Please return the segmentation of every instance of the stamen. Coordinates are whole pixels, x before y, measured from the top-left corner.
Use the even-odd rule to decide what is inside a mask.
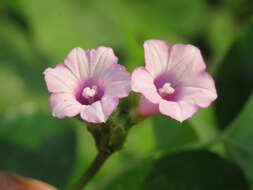
[[[159,93],[162,95],[172,94],[176,91],[175,90],[172,86],[171,88],[171,83],[168,82],[164,84],[163,87],[158,89]]]
[[[90,88],[91,87],[86,87],[83,89],[82,96],[85,98],[90,99],[94,97],[95,96],[96,96],[98,89],[99,88],[95,85],[94,85]]]

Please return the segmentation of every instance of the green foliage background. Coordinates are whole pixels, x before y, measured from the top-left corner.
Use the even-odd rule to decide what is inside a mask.
[[[253,2],[249,0],[88,0],[0,0],[0,156],[0,169],[39,179],[51,184],[61,189],[66,189],[78,178],[94,157],[96,152],[93,140],[83,123],[69,119],[58,120],[52,117],[48,105],[48,96],[42,73],[44,69],[61,61],[72,48],[78,46],[89,49],[102,45],[113,47],[120,61],[131,71],[136,67],[144,64],[142,43],[148,39],[155,38],[167,40],[172,43],[192,43],[200,48],[208,65],[208,71],[215,77],[219,98],[211,107],[201,110],[191,119],[181,124],[161,115],[155,116],[139,124],[132,129],[123,150],[113,156],[86,189],[119,190],[165,189],[173,190],[253,190],[253,22]]]

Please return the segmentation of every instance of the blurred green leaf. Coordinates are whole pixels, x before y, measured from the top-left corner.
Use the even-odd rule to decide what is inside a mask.
[[[237,19],[242,23],[239,24],[249,21],[250,17],[253,15],[252,11],[253,7],[252,1],[250,0],[232,1],[234,0],[226,0],[223,2],[225,6],[226,7],[232,11],[236,18]]]
[[[197,135],[188,122],[181,123],[166,116],[162,115],[158,115],[154,117],[153,122],[153,126],[154,134],[156,138],[156,144],[157,144],[156,148],[162,152],[165,153],[169,152],[174,151],[188,144],[198,142],[198,137]]]
[[[47,114],[41,113],[36,114],[20,116],[14,120],[12,119],[7,119],[1,116],[0,133],[1,140],[0,141],[0,166],[1,170],[6,170],[37,179],[39,179],[62,189],[69,177],[73,164],[75,156],[75,150],[76,140],[75,133],[71,127],[71,123],[66,120],[61,121],[53,118]]]
[[[121,40],[117,25],[115,25],[113,20],[107,16],[106,12],[111,11],[109,10],[99,9],[99,4],[106,5],[107,3],[103,1],[96,1],[88,0],[84,2],[77,0],[73,1],[65,0],[47,0],[39,1],[39,3],[32,0],[26,0],[22,2],[23,13],[26,17],[29,25],[33,34],[34,43],[38,49],[46,54],[50,57],[51,61],[56,63],[62,61],[69,51],[71,49],[78,46],[87,49],[92,49],[99,45],[112,46],[112,44],[117,45]]]
[[[111,181],[104,189],[108,190],[113,189],[117,190],[134,189],[140,189],[175,190],[225,190],[223,189],[236,190],[241,189],[245,190],[249,189],[249,187],[242,171],[238,167],[214,154],[207,151],[188,151],[174,154],[169,154],[158,159],[155,157],[148,157],[135,163],[135,164],[131,166],[118,177]]]
[[[208,111],[210,112],[201,113],[196,119],[189,123],[189,122],[180,123],[165,116],[161,115],[156,115],[151,119],[152,123],[151,127],[153,134],[151,133],[152,138],[148,135],[144,133],[144,130],[149,131],[149,126],[145,126],[146,121],[137,126],[134,126],[127,141],[132,143],[130,145],[128,142],[126,148],[130,154],[134,149],[138,150],[133,154],[139,154],[140,156],[136,158],[132,157],[131,160],[127,159],[126,158],[125,167],[120,170],[116,175],[109,178],[100,186],[94,186],[100,189],[115,189],[119,190],[128,188],[133,189],[139,189],[143,183],[146,177],[154,166],[156,158],[167,154],[168,153],[172,153],[179,152],[183,150],[189,150],[199,148],[204,145],[204,142],[200,141],[201,138],[198,133],[204,133],[206,130],[204,126],[196,132],[196,129],[192,127],[194,124],[198,123],[199,127],[203,124],[203,120],[212,121],[212,112]],[[209,137],[207,133],[204,137],[213,138],[213,134],[212,132]],[[137,133],[136,129],[139,130],[141,126],[143,128],[141,133]],[[212,122],[210,122],[210,128],[212,128],[207,130],[213,130]],[[144,154],[139,152],[144,152],[143,149],[150,150]],[[137,140],[131,139],[134,135],[138,138]],[[150,139],[152,143],[151,144],[146,139]],[[120,154],[124,153],[124,150],[119,153]]]
[[[140,189],[145,180],[153,167],[155,160],[153,157],[149,157],[142,159],[138,160],[135,162],[131,162],[131,164],[119,173],[117,177],[111,179],[101,186],[100,185],[100,189],[107,190],[121,190],[136,189]]]
[[[21,27],[17,25],[17,22],[7,17],[0,17],[0,22],[3,24],[0,24],[0,38],[1,42],[0,47],[0,63],[2,68],[8,70],[7,72],[19,75],[15,77],[19,77],[28,89],[30,94],[35,93],[41,94],[46,91],[42,91],[44,86],[42,80],[43,82],[43,75],[42,73],[45,67],[48,62],[47,58],[37,51],[32,42],[30,38],[25,31],[23,31]],[[5,79],[6,82],[9,79]]]
[[[207,46],[211,49],[212,55],[209,60],[206,60],[210,67],[208,68],[210,72],[215,73],[220,63],[222,63],[222,60],[228,51],[234,41],[238,36],[239,32],[242,28],[241,27],[237,27],[235,22],[233,18],[233,14],[228,10],[223,7],[216,8],[218,7],[212,8],[210,6],[210,10],[208,13],[210,18],[210,22],[207,22],[206,25],[205,30],[207,34],[208,35],[204,37],[207,41],[209,46]]]
[[[169,190],[223,190],[227,189],[232,190],[237,190],[241,189],[245,190],[249,189],[247,182],[241,170],[236,166],[212,153],[205,151],[189,151],[180,153],[166,156],[158,160],[154,166],[152,171],[145,181],[141,189],[150,190],[148,189]]]
[[[218,98],[216,102],[217,109],[218,123],[221,128],[226,127],[238,114],[247,100],[253,88],[253,77],[252,73],[253,69],[253,56],[252,52],[253,48],[253,24],[248,29],[236,42],[225,58],[222,64],[219,69],[216,82],[218,93]]]
[[[183,125],[165,116],[158,115],[153,118],[144,121],[135,126],[131,129],[123,150],[117,153],[110,158],[96,178],[88,187],[91,189],[102,189],[106,187],[106,189],[118,189],[125,188],[127,183],[131,183],[127,187],[131,189],[138,189],[138,185],[142,185],[142,181],[148,175],[149,171],[153,166],[154,158],[168,153],[169,152],[176,152],[187,149],[194,148],[189,145],[199,142],[195,132],[187,123]],[[130,170],[138,166],[138,170],[133,174]],[[125,184],[121,182],[125,180]]]
[[[183,34],[189,36],[194,32],[199,30],[203,21],[204,21],[206,4],[204,1],[198,0],[194,0],[194,4],[192,1],[184,0],[179,1],[173,0],[169,1],[159,0],[144,0],[136,1],[130,0],[132,1],[121,1],[120,3],[114,2],[118,6],[117,8],[121,11],[121,15],[127,18],[126,22],[133,30],[136,36],[141,36],[147,38],[153,38],[157,36],[161,36],[166,39],[170,38],[168,34],[178,33],[179,34]]]
[[[94,183],[90,189],[125,189],[126,187],[132,189],[139,189],[146,177],[152,168],[156,159],[155,158],[171,153],[179,152],[183,150],[187,150],[198,149],[206,145],[207,141],[212,140],[217,134],[215,127],[215,121],[212,108],[207,110],[202,110],[196,117],[192,118],[190,122],[186,121],[187,122],[180,123],[165,116],[161,115],[157,115],[133,127],[131,130],[124,149],[112,157],[102,170],[100,174],[106,177],[100,179],[96,178],[100,181],[93,181]],[[114,165],[118,161],[118,166]]]
[[[200,108],[198,112],[191,118],[188,121],[197,134],[198,138],[203,142],[209,141],[211,139],[215,138],[219,133],[219,131],[217,127],[217,121],[214,108],[215,107],[211,106],[207,108]]]
[[[91,182],[87,187],[87,189],[101,189],[113,180],[118,177],[121,173],[135,165],[135,163],[142,159],[150,156],[151,155],[156,155],[158,152],[156,148],[156,140],[153,132],[152,123],[152,119],[148,119],[142,122],[135,126],[131,129],[123,148],[120,152],[115,153],[106,163],[95,178]],[[92,140],[92,144],[85,142],[89,139],[83,137],[82,141],[83,145],[83,152],[85,155],[85,157],[89,157],[93,154],[89,161],[89,164],[94,157],[94,152],[89,150],[93,150],[94,145]],[[83,158],[84,162],[87,159]],[[145,175],[145,172],[142,174]]]
[[[228,152],[228,158],[229,158],[235,161],[245,172],[253,188],[253,133],[253,129],[252,125],[253,121],[253,95],[251,95],[251,97],[243,110],[238,117],[225,132],[224,139],[225,144]]]

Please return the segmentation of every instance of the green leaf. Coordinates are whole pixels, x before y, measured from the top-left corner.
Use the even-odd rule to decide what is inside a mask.
[[[253,23],[250,26],[236,42],[225,58],[222,64],[219,69],[216,82],[217,86],[218,94],[218,98],[216,102],[217,110],[218,122],[220,127],[225,128],[238,114],[249,97],[253,88],[253,77],[252,73],[253,69],[253,56],[252,52],[253,48]]]
[[[130,189],[139,189],[146,177],[154,166],[157,157],[159,157],[171,153],[179,152],[183,150],[187,150],[198,149],[205,145],[206,141],[210,140],[216,135],[215,124],[212,108],[208,110],[203,110],[196,117],[192,118],[190,122],[186,121],[187,122],[180,123],[165,116],[161,115],[157,115],[146,121],[134,126],[131,130],[124,149],[114,156],[109,161],[101,172],[105,172],[106,177],[100,182],[96,181],[97,185],[91,186],[96,189],[125,189],[126,187]],[[120,163],[117,168],[113,167],[112,162],[114,162],[118,159]],[[203,134],[206,132],[210,134]]]
[[[224,189],[235,190],[241,189],[246,190],[250,188],[244,176],[242,171],[237,167],[231,163],[219,157],[215,154],[205,151],[188,151],[180,153],[166,156],[158,160],[154,166],[150,175],[146,179],[141,189],[146,190],[152,189],[163,190],[203,190],[226,190]]]
[[[172,34],[182,34],[190,36],[190,35],[198,30],[198,27],[201,27],[203,17],[205,17],[205,2],[200,0],[195,0],[193,4],[191,1],[183,0],[179,1],[175,0],[168,1],[158,0],[151,0],[147,1],[143,0],[137,1],[132,0],[128,1],[121,1],[120,3],[114,0],[114,4],[118,5],[117,9],[121,12],[121,16],[127,18],[126,22],[132,29],[137,36],[150,37],[161,36],[165,38],[172,38],[167,35]]]
[[[219,133],[219,131],[217,127],[217,121],[214,108],[215,107],[211,106],[207,108],[200,108],[198,112],[191,118],[188,121],[197,134],[200,140],[203,142],[209,141],[211,139],[215,138]]]
[[[50,115],[41,113],[30,115],[24,115],[14,119],[6,119],[5,117],[1,117],[0,138],[1,136],[0,145],[0,166],[1,170],[6,170],[44,181],[57,187],[62,189],[69,177],[74,163],[76,139],[74,130],[71,127],[72,124],[67,120],[60,120],[52,118]]]
[[[253,188],[253,133],[253,129],[252,125],[253,121],[253,95],[251,95],[251,97],[243,110],[236,120],[229,127],[225,132],[224,138],[224,142],[226,146],[228,153],[228,158],[232,159],[233,160],[243,169],[247,176]]]
[[[209,71],[214,73],[218,67],[224,57],[228,51],[241,30],[242,30],[242,28],[237,26],[234,19],[233,14],[229,10],[222,8],[214,8],[209,12],[210,22],[206,22],[205,33],[202,34],[204,34],[206,39],[213,54],[213,55],[210,60],[206,60],[207,62],[210,66]]]
[[[186,122],[182,123],[178,122],[177,121],[172,119],[167,116],[162,115],[158,115],[153,117],[153,129],[156,140],[156,144],[157,144],[156,148],[162,152],[165,153],[176,151],[180,148],[192,143],[197,143],[198,141],[198,137],[196,133],[192,127],[191,127],[190,123],[186,121]]]
[[[131,165],[116,178],[110,181],[104,189],[108,190],[113,189],[118,190],[137,189],[150,190],[148,189],[167,190],[225,190],[223,189],[236,190],[241,189],[246,190],[250,189],[242,171],[236,166],[228,161],[221,158],[215,154],[207,151],[188,151],[174,154],[169,154],[160,158],[154,157],[148,157],[142,160],[137,161]]]
[[[150,172],[154,165],[155,161],[154,157],[148,157],[146,158],[137,160],[133,162],[128,163],[128,167],[127,167],[119,173],[117,174],[119,175],[109,180],[101,186],[98,187],[103,190],[112,190],[110,189],[117,190],[121,190],[136,189],[140,189],[140,188]]]
[[[198,143],[198,138],[191,126],[187,126],[187,122],[183,125],[165,116],[158,115],[153,118],[148,119],[135,126],[131,129],[123,150],[112,156],[104,166],[96,178],[89,186],[92,189],[120,189],[125,187],[124,183],[132,183],[126,187],[132,189],[138,189],[138,187],[148,174],[150,169],[152,169],[154,158],[165,154],[169,152],[177,152],[183,149],[188,149],[193,148],[187,145]],[[138,164],[138,170],[133,174],[127,175],[128,171],[136,167]],[[121,181],[125,181],[126,182],[121,184]]]
[[[44,0],[39,2],[39,3],[32,0],[26,0],[21,2],[23,3],[22,10],[27,19],[27,21],[32,30],[34,43],[42,52],[49,56],[50,60],[56,63],[64,60],[63,59],[72,48],[79,46],[86,49],[92,49],[99,45],[112,46],[112,44],[117,46],[122,40],[119,33],[118,27],[111,18],[108,18],[107,12],[111,10],[106,9],[107,3],[102,1],[96,1],[88,0],[84,2],[79,0],[74,1],[62,0]],[[45,9],[48,12],[45,14]]]
[[[152,168],[153,168],[157,157],[159,157],[168,153],[176,152],[197,148],[202,145],[199,137],[195,130],[189,122],[180,123],[165,116],[161,115],[156,115],[151,119],[144,122],[136,126],[134,126],[130,133],[125,149],[127,151],[127,155],[124,150],[120,152],[118,156],[124,154],[124,151],[127,157],[132,154],[139,155],[138,157],[131,156],[130,159],[124,159],[126,163],[124,167],[115,174],[109,178],[104,181],[102,185],[96,186],[99,189],[114,189],[118,190],[129,189],[139,189],[142,184]],[[208,114],[200,114],[196,119],[196,121],[202,121],[201,117],[205,118]],[[136,139],[132,137],[136,137]],[[153,124],[150,126],[148,125]]]

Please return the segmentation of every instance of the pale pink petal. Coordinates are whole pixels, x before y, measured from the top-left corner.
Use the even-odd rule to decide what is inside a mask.
[[[60,63],[54,68],[47,68],[44,72],[46,84],[49,92],[55,93],[72,92],[77,87],[78,83],[77,79],[75,77],[68,68],[65,67],[64,64]]]
[[[97,101],[90,105],[84,106],[83,107],[81,111],[81,118],[89,122],[94,123],[99,123],[106,122],[106,121],[113,111],[114,111],[118,104],[118,99],[116,98],[104,98],[100,101]]]
[[[132,89],[133,91],[142,93],[148,100],[154,103],[159,103],[161,99],[160,95],[157,92],[157,90],[153,82],[153,78],[152,77],[147,71],[144,67],[137,67],[132,74],[132,79],[131,83]]]
[[[197,74],[194,76],[189,76],[188,78],[184,78],[185,80],[181,82],[180,87],[180,92],[179,101],[182,100],[189,103],[194,104],[200,107],[208,107],[211,103],[213,101],[217,98],[217,95],[215,87],[214,81],[211,76],[207,73],[206,72],[202,72],[202,73]]]
[[[105,96],[116,97],[127,97],[131,90],[131,86],[130,82],[131,80],[131,76],[126,70],[124,67],[118,64],[113,64],[111,67],[104,71],[104,73],[101,77],[101,79],[104,83],[106,87],[105,90]]]
[[[112,49],[112,48],[100,46],[101,47],[95,48],[97,49],[90,50],[90,72],[92,77],[97,78],[102,78],[105,73],[112,65],[117,63],[118,62],[118,58],[115,55]]]
[[[146,40],[144,44],[145,58],[146,68],[150,74],[154,77],[158,76],[160,74],[166,70],[169,58],[171,46],[165,41],[159,40]]]
[[[110,84],[106,87],[104,96],[109,97],[119,97],[117,98],[127,97],[131,90],[131,88],[130,81],[121,81],[117,82],[114,82]]]
[[[184,80],[184,76],[191,75],[202,72],[206,69],[205,64],[200,52],[200,50],[196,47],[192,45],[187,44],[176,44],[172,46],[168,63],[165,73],[166,73],[172,77],[176,82],[176,83],[181,81]]]
[[[151,102],[143,96],[141,96],[139,103],[138,110],[138,114],[144,116],[148,116],[153,115],[159,113],[159,104],[155,104]]]
[[[162,100],[159,105],[159,109],[162,114],[169,116],[174,119],[181,122],[193,116],[193,114],[197,112],[198,108],[198,107],[189,103],[181,101],[182,102],[174,102],[170,101]]]
[[[131,77],[130,73],[126,70],[124,66],[117,64],[112,64],[111,66],[104,70],[100,77],[106,84],[111,82],[124,81],[129,81]]]
[[[68,55],[64,62],[65,64],[79,80],[84,80],[88,78],[100,78],[105,71],[111,67],[111,65],[116,64],[118,60],[113,51],[111,48],[101,46],[97,48],[90,50],[84,50],[78,47],[79,48],[74,48]]]
[[[82,119],[88,121],[86,122],[95,123],[100,123],[105,122],[105,118],[102,107],[101,101],[97,101],[90,105],[87,105],[83,106],[81,111],[80,115]]]
[[[68,67],[76,78],[81,81],[82,80],[86,79],[90,76],[91,72],[90,66],[89,61],[90,63],[89,54],[90,50],[84,50],[78,47],[71,50],[66,59],[64,60],[64,64]]]
[[[53,116],[58,117],[56,118],[73,117],[79,114],[82,106],[75,98],[72,94],[62,93],[55,93],[51,95],[49,100],[52,111]]]
[[[101,103],[102,101],[102,105],[104,113],[106,120],[108,119],[108,118],[116,108],[118,106],[119,100],[118,98],[103,97]]]

